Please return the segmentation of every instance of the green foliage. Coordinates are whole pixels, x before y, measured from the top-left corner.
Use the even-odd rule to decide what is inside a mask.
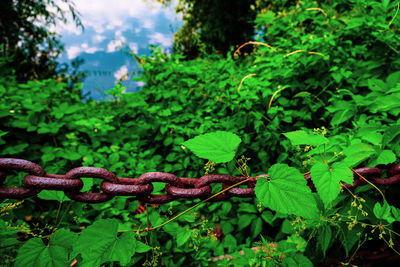
[[[255,187],[257,198],[231,198],[229,202],[206,202],[162,227],[148,232],[142,229],[158,226],[201,200],[181,200],[158,206],[146,205],[147,213],[140,213],[139,201],[134,198],[117,197],[103,204],[84,204],[68,200],[63,193],[42,191],[39,196],[20,202],[5,200],[0,201],[0,265],[9,266],[34,262],[53,265],[71,264],[75,259],[79,265],[106,264],[158,266],[189,266],[212,265],[209,259],[230,254],[234,259],[216,260],[215,265],[305,266],[324,264],[326,258],[335,258],[346,264],[355,263],[350,256],[369,244],[399,244],[399,187],[378,185],[379,191],[370,184],[351,190],[343,185],[352,183],[351,169],[396,163],[400,154],[399,85],[399,20],[396,1],[319,1],[318,10],[314,1],[305,0],[297,3],[290,1],[260,1],[257,5],[261,10],[255,21],[258,31],[258,40],[272,46],[260,45],[252,55],[241,58],[210,55],[185,62],[180,54],[166,55],[156,48],[151,55],[137,58],[144,72],[136,79],[146,83],[138,93],[123,93],[123,88],[118,84],[108,92],[112,102],[80,101],[79,86],[73,89],[52,79],[18,82],[14,71],[6,67],[7,58],[0,58],[0,156],[29,159],[43,166],[48,173],[63,174],[76,166],[94,166],[108,169],[120,177],[137,177],[145,172],[160,171],[170,172],[180,177],[201,177],[206,160],[196,157],[196,148],[207,153],[201,157],[217,161],[214,172],[241,175],[235,165],[245,166],[250,176],[261,175]],[[25,173],[7,173],[5,186],[21,186]],[[101,180],[84,179],[84,191],[93,192],[99,189]],[[315,194],[308,186],[303,174],[309,174],[316,188]],[[162,184],[156,184],[155,193],[163,193]],[[184,141],[201,140],[192,147]],[[221,185],[212,185],[214,193],[221,190]],[[245,157],[230,161],[235,153]]]
[[[207,159],[215,163],[219,163],[228,162],[232,160],[235,156],[236,150],[242,140],[236,135],[229,132],[218,131],[214,133],[208,133],[203,135],[197,136],[194,138],[186,141],[182,144],[190,149],[198,157]]]
[[[256,16],[255,4],[256,0],[221,0],[211,4],[206,0],[186,0],[180,2],[176,8],[176,12],[182,14],[184,23],[174,36],[174,41],[173,46],[176,53],[180,53],[186,56],[190,59],[195,58],[205,53],[210,53],[217,50],[220,54],[225,55],[232,47],[236,47],[252,39],[254,34],[254,20]],[[169,0],[156,0],[165,4],[172,2]]]
[[[286,137],[291,141],[292,145],[306,145],[317,146],[325,144],[329,142],[328,139],[321,135],[311,135],[306,132],[302,130],[298,130],[292,132],[284,133],[285,137]]]
[[[340,182],[343,181],[349,184],[352,184],[354,179],[352,171],[347,167],[347,165],[341,162],[332,163],[332,167],[325,163],[318,163],[313,166],[310,171],[313,178],[313,182],[325,206],[328,206],[331,202],[337,198],[341,190]]]
[[[319,213],[317,207],[314,197],[310,190],[306,186],[306,182],[302,174],[296,169],[283,164],[275,164],[268,170],[269,178],[262,178],[258,181],[255,189],[256,195],[263,205],[275,211],[288,215],[292,214],[306,218],[314,218],[319,217]]]
[[[118,221],[114,220],[98,220],[94,224],[83,230],[76,242],[73,253],[74,257],[80,255],[82,258],[82,266],[97,266],[107,262],[118,261],[122,266],[126,266],[130,262],[131,258],[135,253],[138,241],[137,241],[133,232],[125,232],[121,234],[118,234]],[[146,252],[152,248],[144,244],[140,244],[141,252]]]
[[[64,229],[60,229],[53,234],[50,239],[48,244],[46,246],[43,242],[41,238],[32,238],[27,242],[19,249],[17,258],[16,259],[15,266],[69,266],[70,260],[70,254],[72,250],[72,246],[76,238],[75,234],[69,231]]]
[[[79,14],[75,9],[73,2],[69,0],[53,1],[55,0],[38,0],[32,1],[20,0],[16,1],[10,0],[4,0],[0,2],[0,45],[0,55],[3,57],[10,57],[6,65],[9,69],[14,69],[18,80],[22,81],[26,81],[30,79],[41,79],[53,77],[57,74],[56,70],[57,66],[56,58],[63,52],[63,47],[56,32],[48,29],[55,26],[59,23],[67,23],[70,15],[77,26],[83,27],[79,18]],[[67,12],[64,7],[68,7]]]

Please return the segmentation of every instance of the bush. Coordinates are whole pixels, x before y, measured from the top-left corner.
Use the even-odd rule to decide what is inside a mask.
[[[399,187],[379,185],[379,191],[368,185],[340,193],[339,181],[350,181],[349,168],[380,166],[396,163],[400,151],[399,98],[400,78],[398,54],[399,47],[397,5],[389,1],[324,1],[317,10],[315,3],[307,0],[295,5],[265,10],[255,19],[260,35],[256,52],[245,57],[222,57],[215,55],[188,61],[178,55],[167,56],[157,49],[151,56],[139,58],[144,73],[137,79],[147,83],[139,93],[126,93],[119,83],[109,91],[112,101],[82,103],[78,93],[69,93],[65,84],[50,80],[17,83],[12,73],[0,77],[0,141],[1,157],[23,158],[40,164],[49,173],[63,174],[72,168],[83,165],[106,168],[120,177],[135,177],[150,171],[172,172],[180,177],[201,177],[204,173],[203,166],[207,161],[199,159],[190,151],[181,147],[183,142],[198,135],[219,130],[236,134],[243,140],[236,153],[252,160],[241,162],[251,176],[269,172],[272,180],[291,174],[298,178],[302,172],[321,173],[321,178],[332,170],[337,171],[329,183],[334,189],[326,193],[314,174],[313,180],[317,189],[318,218],[312,218],[267,202],[264,197],[270,192],[261,183],[257,183],[257,198],[241,199],[233,197],[230,201],[201,204],[194,213],[182,216],[160,229],[135,235],[137,231],[148,226],[146,213],[132,215],[140,205],[136,199],[119,197],[103,204],[86,204],[70,201],[60,193],[42,191],[39,196],[18,204],[11,200],[3,200],[0,220],[2,249],[1,265],[22,265],[27,260],[52,260],[55,266],[69,265],[75,258],[79,264],[96,265],[117,261],[124,266],[137,264],[187,266],[210,265],[209,258],[231,253],[236,259],[218,261],[214,264],[307,266],[320,264],[332,257],[339,261],[363,264],[357,253],[361,246],[377,252],[371,240],[396,248],[398,244]],[[153,227],[198,202],[182,200],[148,208],[148,220]],[[216,164],[214,172],[241,175],[235,168],[235,162]],[[23,175],[7,176],[6,186],[21,186]],[[98,187],[100,181],[85,179],[85,190]],[[250,247],[263,247],[262,252],[253,252]],[[45,247],[39,238],[51,242]],[[11,246],[19,241],[26,242],[21,246]],[[387,197],[382,203],[380,192]],[[157,185],[155,191],[161,191],[162,185]],[[99,239],[95,232],[105,234]],[[281,176],[278,170],[286,170]],[[127,251],[122,256],[118,251]]]

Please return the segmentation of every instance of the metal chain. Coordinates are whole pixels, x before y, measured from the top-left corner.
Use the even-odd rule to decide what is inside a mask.
[[[100,203],[110,200],[115,196],[128,196],[135,197],[142,202],[156,204],[168,203],[180,198],[193,199],[197,198],[205,199],[213,195],[211,184],[221,183],[223,189],[247,179],[246,188],[232,188],[210,200],[212,201],[223,201],[233,197],[247,198],[255,196],[254,188],[258,178],[269,176],[265,174],[254,177],[235,177],[225,174],[211,174],[205,175],[200,178],[180,178],[173,174],[161,172],[151,172],[143,174],[137,178],[121,178],[106,169],[93,167],[79,167],[68,171],[65,175],[47,174],[42,167],[30,161],[11,158],[0,158],[0,198],[17,199],[22,199],[35,196],[42,190],[49,190],[62,191],[72,200],[88,203]],[[350,190],[367,183],[362,177],[375,184],[386,185],[400,183],[400,165],[390,164],[379,167],[361,168],[354,170],[354,181],[352,185],[345,184]],[[19,171],[28,173],[24,178],[22,187],[7,187],[3,185],[9,171]],[[102,179],[99,193],[80,192],[84,185],[81,177]],[[153,195],[153,182],[164,182],[166,194]],[[310,174],[306,174],[305,178],[310,189],[315,192],[315,187],[312,182]],[[387,178],[381,178],[382,169],[387,169]]]

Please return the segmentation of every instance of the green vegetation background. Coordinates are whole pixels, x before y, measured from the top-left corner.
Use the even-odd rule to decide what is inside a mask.
[[[76,166],[94,166],[108,169],[120,177],[137,177],[145,172],[158,171],[171,172],[180,177],[201,177],[206,163],[181,146],[184,141],[200,134],[220,130],[232,132],[241,137],[242,143],[237,153],[251,159],[247,164],[249,175],[254,176],[264,173],[275,163],[285,163],[304,173],[309,171],[313,160],[317,160],[319,153],[307,153],[303,147],[293,145],[283,134],[300,129],[309,132],[318,127],[331,140],[324,153],[337,158],[340,151],[352,159],[351,167],[368,167],[396,162],[400,152],[400,59],[399,4],[395,1],[305,1],[272,1],[255,4],[256,13],[254,24],[259,33],[256,41],[263,44],[248,44],[255,49],[234,53],[234,46],[226,54],[204,53],[190,60],[178,52],[168,56],[155,48],[151,56],[137,58],[144,72],[136,79],[147,83],[139,93],[124,93],[120,83],[108,91],[110,102],[90,101],[82,103],[78,83],[73,87],[57,78],[19,81],[20,74],[7,63],[13,60],[6,56],[0,57],[0,157],[22,158],[38,163],[49,173],[63,174]],[[229,263],[242,265],[257,264],[292,266],[318,265],[329,257],[348,262],[363,240],[378,239],[378,233],[372,233],[357,224],[354,228],[345,222],[321,221],[308,224],[296,217],[283,215],[261,206],[256,199],[232,199],[228,202],[202,204],[194,213],[180,217],[160,230],[136,235],[134,231],[147,227],[146,213],[134,214],[139,205],[138,201],[119,196],[103,204],[86,204],[70,201],[60,193],[43,191],[39,196],[14,205],[14,200],[2,200],[0,218],[0,265],[31,266],[68,266],[75,258],[80,266],[95,266],[112,262],[125,266],[144,264],[148,266],[201,266],[229,264],[227,260],[210,264],[208,259],[226,254],[239,256],[238,252],[245,249],[245,255]],[[148,208],[150,224],[155,226],[191,206],[197,201],[178,200],[171,203]],[[366,220],[375,225],[379,220],[371,210],[380,199],[378,191],[365,188],[359,191],[372,215]],[[334,210],[344,214],[351,210],[352,196],[342,192]],[[381,187],[390,205],[399,206],[399,186]],[[216,165],[214,172],[238,175],[234,162]],[[24,174],[6,176],[6,186],[21,186]],[[275,251],[256,254],[249,249],[261,244]],[[47,242],[55,223],[59,201],[63,200],[56,231]],[[96,180],[91,184],[87,181],[86,189],[99,187],[100,181]],[[398,231],[399,225],[392,221],[389,227]],[[283,241],[276,249],[273,244]]]

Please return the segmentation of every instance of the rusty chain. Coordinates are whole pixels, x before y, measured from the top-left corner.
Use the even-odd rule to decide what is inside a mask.
[[[42,190],[51,190],[62,191],[72,200],[88,203],[100,203],[110,200],[115,196],[132,196],[145,203],[160,204],[170,202],[180,198],[193,199],[197,198],[205,199],[213,195],[211,184],[221,183],[223,189],[247,179],[244,184],[248,188],[232,188],[210,200],[213,201],[222,201],[234,197],[255,197],[254,188],[258,177],[269,177],[265,174],[254,177],[235,177],[225,174],[211,174],[205,175],[200,178],[180,178],[173,174],[160,172],[151,172],[143,174],[137,178],[121,178],[106,169],[93,167],[79,167],[68,171],[65,175],[47,174],[43,168],[37,164],[27,160],[10,158],[0,158],[0,198],[17,199],[22,199],[35,196]],[[358,186],[367,184],[364,178],[377,185],[387,185],[400,183],[400,165],[391,164],[379,167],[359,168],[354,171],[354,180],[353,185],[345,184],[350,190]],[[3,185],[9,171],[18,171],[28,173],[24,178],[22,187],[8,187]],[[100,187],[101,193],[80,192],[83,186],[82,177],[103,179]],[[166,194],[153,195],[153,182],[164,182]],[[311,190],[316,191],[309,174],[304,175]],[[386,169],[388,178],[382,178],[382,169]]]

